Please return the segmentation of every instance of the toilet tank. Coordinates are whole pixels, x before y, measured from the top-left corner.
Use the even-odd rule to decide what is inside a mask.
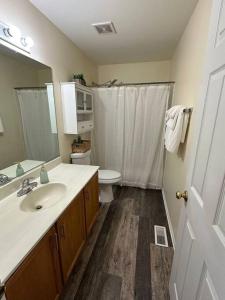
[[[72,164],[86,165],[90,165],[90,160],[91,150],[90,150],[88,151],[87,151],[83,153],[71,153]]]

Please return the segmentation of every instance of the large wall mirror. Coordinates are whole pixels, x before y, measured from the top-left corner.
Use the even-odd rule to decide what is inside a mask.
[[[17,164],[19,161],[25,173],[34,168],[59,156],[58,140],[52,77],[52,71],[49,67],[11,50],[3,46],[0,46],[0,174],[3,174],[12,179],[19,175],[16,174]],[[0,186],[4,182],[0,180]]]

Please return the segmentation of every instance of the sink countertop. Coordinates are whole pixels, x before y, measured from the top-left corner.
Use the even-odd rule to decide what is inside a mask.
[[[25,212],[20,209],[20,204],[26,196],[19,197],[14,193],[0,201],[0,284],[4,284],[10,276],[29,253],[32,249],[52,226],[65,209],[84,187],[91,178],[98,170],[98,166],[66,164],[61,163],[55,168],[48,172],[50,183],[58,182],[66,185],[66,192],[62,200],[58,202],[53,206],[47,209],[34,212]],[[38,177],[38,188],[41,187]]]

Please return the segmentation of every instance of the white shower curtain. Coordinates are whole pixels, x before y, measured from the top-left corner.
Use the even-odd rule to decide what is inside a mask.
[[[135,186],[143,188],[161,188],[162,184],[164,143],[163,144],[164,121],[165,113],[167,108],[170,91],[170,85],[158,85],[123,87],[101,88],[94,88],[95,100],[94,104],[95,112],[94,151],[93,161],[102,168],[111,169],[121,172],[123,185]]]
[[[17,90],[17,96],[19,100],[22,121],[23,127],[24,140],[26,152],[26,157],[27,159],[43,161],[48,161],[58,156],[58,138],[56,132],[52,132],[51,125],[49,105],[47,91],[47,89],[23,89]]]

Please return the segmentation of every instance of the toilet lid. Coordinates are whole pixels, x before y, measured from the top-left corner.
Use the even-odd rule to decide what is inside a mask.
[[[119,172],[112,170],[99,170],[98,172],[99,176],[99,180],[111,180],[116,179],[121,177],[121,174]]]

